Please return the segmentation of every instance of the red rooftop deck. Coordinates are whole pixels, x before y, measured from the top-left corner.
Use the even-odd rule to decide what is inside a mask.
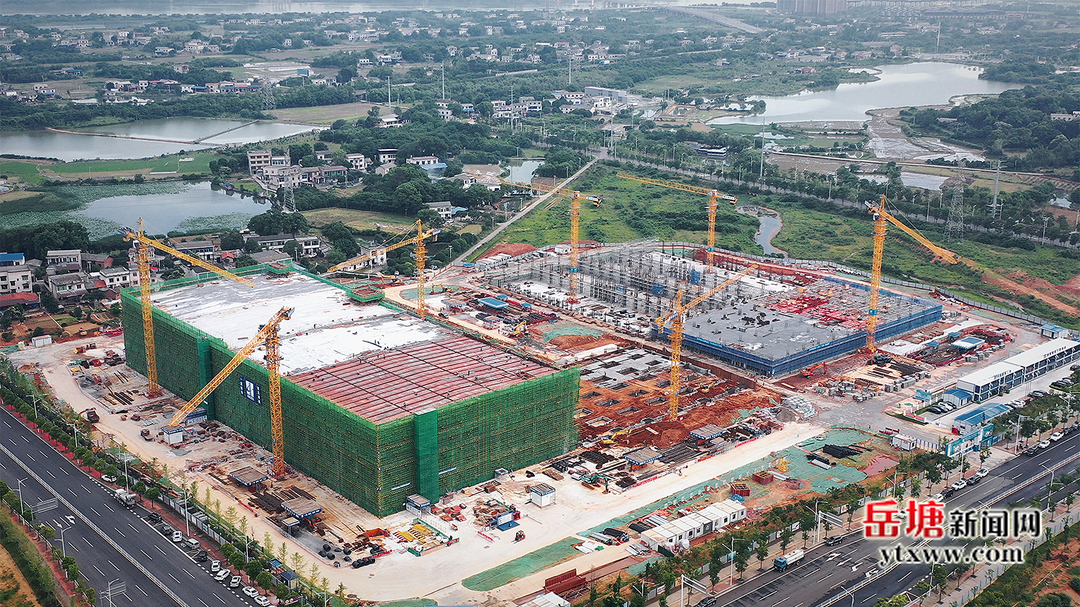
[[[289,377],[291,381],[376,424],[388,422],[408,415],[426,412],[445,405],[549,374],[554,370],[467,337],[455,336],[384,351],[373,352],[355,359],[320,369]]]

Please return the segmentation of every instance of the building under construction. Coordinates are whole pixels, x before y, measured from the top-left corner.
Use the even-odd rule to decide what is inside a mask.
[[[681,289],[690,298],[723,282],[734,273],[756,262],[758,269],[694,308],[685,324],[684,345],[712,355],[733,366],[769,377],[781,376],[855,352],[865,345],[869,285],[818,271],[762,262],[727,253],[715,253],[712,266],[705,263],[705,251],[698,245],[666,245],[650,242],[600,248],[580,256],[579,291],[583,300],[574,306],[581,314],[631,327],[645,319],[651,322],[671,307],[671,302]],[[496,285],[549,303],[566,305],[570,271],[567,258],[549,257],[509,264],[487,274]],[[882,289],[876,333],[879,343],[940,320],[943,307],[938,303]],[[669,332],[670,328],[651,326],[652,332]]]
[[[340,286],[303,273],[274,276],[250,273],[254,288],[221,279],[167,282],[153,297],[159,384],[182,398],[191,398],[231,360],[238,349],[282,306],[296,307],[292,318],[281,323],[281,385],[286,462],[380,517],[400,510],[411,493],[437,501],[443,494],[492,478],[497,468],[518,469],[562,454],[577,446],[578,435],[573,419],[579,396],[579,369],[556,370],[383,303],[363,305]],[[268,377],[265,366],[248,359],[206,400],[207,413],[267,448],[271,443]],[[127,363],[139,372],[146,372],[140,301],[136,293],[122,293]]]

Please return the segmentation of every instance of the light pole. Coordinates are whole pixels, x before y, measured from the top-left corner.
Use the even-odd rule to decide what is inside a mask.
[[[730,561],[731,564],[729,570],[729,586],[733,585],[733,581],[734,563],[735,557],[734,544],[736,540],[740,540],[745,542],[750,540],[747,538],[741,538],[732,536],[731,541],[731,549],[729,553]]]
[[[66,527],[60,527],[59,529],[61,542],[62,546],[62,555],[66,558],[66,544],[64,540],[64,532],[66,531]]]
[[[23,499],[22,489],[22,485],[26,478],[21,479],[17,479],[17,488],[19,496],[20,506],[19,513],[21,520],[22,518],[25,524],[25,518],[24,514],[25,510],[25,503]]]
[[[1050,510],[1054,478],[1054,471],[1046,466],[1045,464],[1038,464],[1050,473],[1050,481],[1048,485],[1047,504],[1047,509]],[[1051,520],[1053,520],[1054,511],[1052,510],[1050,511]]]

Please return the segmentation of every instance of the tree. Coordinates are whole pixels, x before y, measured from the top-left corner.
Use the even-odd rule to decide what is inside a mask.
[[[243,254],[236,258],[236,267],[240,268],[258,265],[258,262],[254,258],[247,254]]]
[[[246,245],[242,235],[237,230],[230,230],[221,234],[220,239],[220,248],[223,250],[237,250],[242,248]]]
[[[272,576],[267,571],[263,570],[258,573],[255,577],[255,583],[260,587],[266,589],[270,589],[273,584]]]
[[[59,303],[51,291],[46,289],[39,292],[40,301],[45,310],[51,314],[57,314],[60,310]]]
[[[756,539],[757,545],[755,549],[755,555],[759,562],[759,570],[763,570],[763,564],[767,557],[769,551],[767,541],[768,540],[767,535],[761,534]]]
[[[464,165],[460,160],[452,159],[446,163],[447,165],[443,171],[443,177],[449,177],[460,174],[462,172]]]
[[[417,219],[421,220],[425,227],[440,228],[445,225],[445,221],[436,209],[426,208],[420,210],[417,214]]]
[[[244,242],[243,249],[245,253],[253,253],[261,251],[262,247],[260,243],[254,239],[249,239]]]
[[[297,259],[303,255],[303,247],[297,240],[293,239],[286,242],[283,246],[282,251],[294,259]]]

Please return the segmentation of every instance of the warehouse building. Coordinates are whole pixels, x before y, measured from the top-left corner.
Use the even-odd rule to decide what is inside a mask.
[[[419,494],[435,502],[444,494],[492,478],[497,468],[517,469],[563,454],[576,446],[578,436],[573,420],[579,393],[578,369],[555,370],[388,305],[360,305],[343,287],[302,272],[283,277],[251,274],[255,288],[220,279],[167,283],[153,297],[159,383],[182,398],[191,398],[227,364],[243,344],[281,307],[295,307],[294,316],[281,324],[281,384],[286,462],[380,517],[403,509],[407,495]],[[207,413],[265,447],[271,446],[268,375],[264,367],[253,359],[244,362],[206,401]],[[137,292],[122,293],[128,365],[145,374],[141,310]]]
[[[1034,379],[1080,358],[1080,342],[1064,338],[1056,338],[1013,356],[1005,360],[980,369],[958,379],[956,383],[956,388],[970,394],[972,400],[980,402],[1009,390],[1016,386]]]

